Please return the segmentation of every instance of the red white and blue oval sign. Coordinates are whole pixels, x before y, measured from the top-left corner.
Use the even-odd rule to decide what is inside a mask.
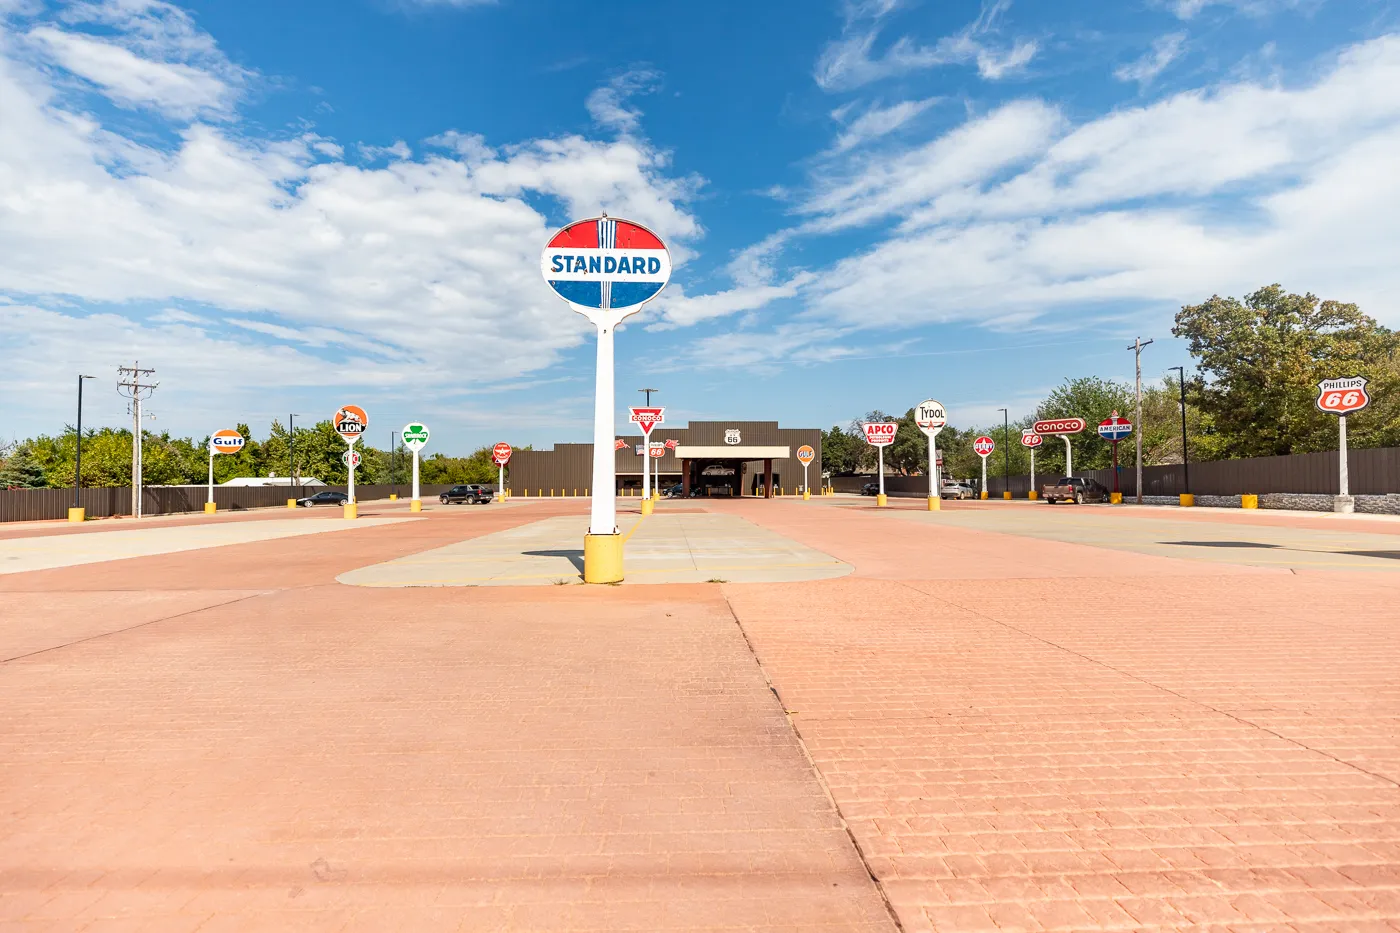
[[[547,283],[564,300],[583,309],[600,310],[625,310],[637,308],[660,293],[671,275],[671,263],[668,251],[659,237],[647,228],[634,222],[616,218],[601,217],[574,222],[560,230],[551,238],[542,255],[541,270]]]

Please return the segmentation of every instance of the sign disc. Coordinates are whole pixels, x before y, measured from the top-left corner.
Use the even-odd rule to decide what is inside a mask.
[[[894,442],[898,427],[897,422],[872,422],[861,424],[868,444],[879,447],[888,446]]]
[[[368,420],[366,412],[358,406],[352,405],[347,405],[338,410],[333,418],[334,429],[339,436],[349,444],[354,444],[368,427]]]
[[[920,403],[915,409],[915,423],[926,435],[933,437],[937,435],[947,423],[946,411],[940,402],[932,399],[928,399]]]
[[[401,434],[402,441],[405,447],[415,452],[421,451],[429,441],[430,433],[426,426],[420,423],[410,423],[403,427]]]
[[[603,216],[574,222],[558,231],[549,241],[541,256],[541,271],[546,282],[560,297],[582,311],[613,310],[625,314],[634,312],[663,289],[671,276],[671,258],[662,240],[648,228],[636,222]]]
[[[973,446],[975,453],[984,458],[990,455],[994,450],[995,444],[992,438],[986,435],[982,435],[975,439]]]
[[[809,445],[803,445],[796,451],[796,458],[804,465],[812,462],[815,457],[815,450]]]
[[[237,454],[245,444],[245,439],[234,429],[223,429],[216,432],[211,436],[210,443],[215,453],[222,454]]]
[[[509,444],[504,442],[500,442],[495,444],[492,450],[492,461],[498,465],[504,465],[510,460],[513,450]]]
[[[1344,378],[1324,380],[1318,384],[1319,394],[1316,405],[1319,410],[1333,414],[1344,415],[1364,409],[1371,402],[1366,388],[1368,380],[1364,377],[1356,376]]]

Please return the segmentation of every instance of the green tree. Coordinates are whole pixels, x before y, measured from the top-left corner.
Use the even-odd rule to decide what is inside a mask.
[[[822,437],[822,463],[825,470],[835,475],[850,475],[858,471],[863,452],[861,448],[865,446],[863,437],[858,439],[850,433],[839,426],[834,426],[828,431],[824,431]]]
[[[0,488],[40,488],[46,485],[44,468],[28,444],[21,444],[13,451],[0,468]]]
[[[1214,454],[1223,457],[1269,456],[1336,448],[1336,418],[1316,410],[1317,383],[1326,378],[1357,375],[1368,377],[1374,401],[1372,407],[1348,418],[1349,440],[1358,447],[1400,444],[1400,369],[1396,369],[1400,338],[1352,304],[1286,292],[1276,283],[1239,299],[1214,296],[1201,304],[1184,306],[1177,315],[1173,333],[1186,339],[1203,375],[1191,385],[1192,396],[1214,430]]]

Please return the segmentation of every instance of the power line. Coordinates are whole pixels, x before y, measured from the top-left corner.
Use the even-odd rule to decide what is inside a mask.
[[[132,513],[135,518],[142,517],[142,450],[143,430],[142,401],[152,395],[159,383],[144,383],[142,379],[153,375],[155,370],[151,368],[141,368],[136,360],[131,367],[117,366],[119,377],[117,386],[119,394],[130,400],[128,408],[134,419],[132,458]]]

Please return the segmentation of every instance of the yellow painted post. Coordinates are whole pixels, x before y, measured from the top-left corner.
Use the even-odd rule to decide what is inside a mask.
[[[542,489],[537,489],[537,498],[542,496]]]
[[[85,508],[77,507],[71,507],[67,509],[68,522],[81,522],[85,521]]]
[[[585,535],[584,560],[584,582],[594,584],[615,583],[623,581],[623,536],[618,534],[602,535],[591,535]]]
[[[645,516],[653,514],[654,506],[654,500],[647,498],[643,498],[640,504],[641,514]]]
[[[414,499],[410,501],[410,512],[422,512],[422,503],[421,499]]]
[[[1027,497],[1029,500],[1034,501],[1039,498],[1037,490],[1030,490]]]
[[[357,503],[350,502],[346,502],[343,507],[343,517],[346,519],[356,519],[358,516],[358,507]]]
[[[930,496],[927,500],[927,511],[941,511],[941,499],[937,496]]]
[[[204,505],[204,514],[213,514],[217,511],[217,507],[216,503],[210,502],[206,502]]]
[[[1110,495],[1110,504],[1122,504],[1123,496],[1121,492],[1112,492]]]
[[[391,493],[389,497],[390,501],[396,501],[399,497],[397,493]]]
[[[810,495],[810,489],[804,489],[802,496],[803,500],[806,501],[810,500],[811,496]]]
[[[297,502],[295,498],[288,498],[286,501],[287,508],[291,509],[297,507]]]
[[[980,499],[985,500],[989,499],[989,492],[985,489],[980,492]]]
[[[1012,494],[1009,490],[1005,490],[1003,494],[1003,500],[1012,500]]]
[[[877,494],[876,501],[877,507],[886,507],[887,505],[888,499],[886,494],[881,493]]]
[[[1241,507],[1245,509],[1258,509],[1258,496],[1255,494],[1246,494],[1241,496]]]
[[[1180,507],[1194,507],[1194,495],[1192,494],[1184,493],[1180,495]]]

